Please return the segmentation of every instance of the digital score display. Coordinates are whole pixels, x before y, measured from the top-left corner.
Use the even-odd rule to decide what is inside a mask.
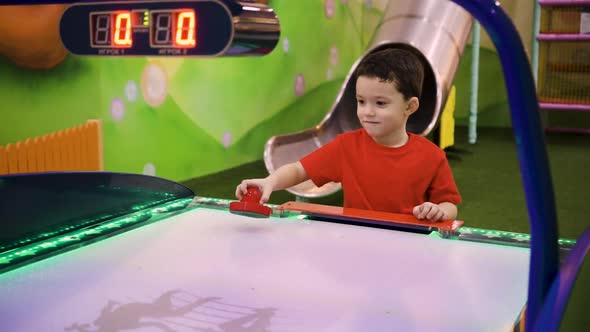
[[[60,33],[65,47],[75,55],[104,55],[127,56],[139,55],[150,56],[166,55],[173,56],[215,56],[224,53],[230,46],[234,36],[233,15],[224,2],[212,0],[201,0],[199,1],[163,1],[159,2],[143,1],[127,1],[103,3],[78,3],[71,6],[65,11],[60,22]]]
[[[94,12],[90,13],[90,34],[91,46],[97,48],[129,48],[133,46],[133,32],[149,29],[150,41],[150,47],[163,48],[169,47],[176,48],[188,48],[196,46],[196,16],[193,10],[182,9],[170,11],[158,11],[150,12],[146,10],[145,11],[101,12]]]

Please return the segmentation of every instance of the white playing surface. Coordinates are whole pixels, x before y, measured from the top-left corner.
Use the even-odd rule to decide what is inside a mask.
[[[526,302],[529,255],[528,249],[441,239],[431,236],[324,222],[292,219],[257,219],[233,215],[225,211],[198,208],[108,239],[0,275],[0,330],[13,332],[50,331],[223,331],[228,332],[337,331],[500,331],[508,329]]]

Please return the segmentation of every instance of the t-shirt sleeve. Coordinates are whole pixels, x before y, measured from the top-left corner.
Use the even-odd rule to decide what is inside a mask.
[[[340,148],[341,144],[338,135],[335,139],[302,158],[300,161],[307,174],[314,184],[319,187],[329,182],[341,182],[341,167]]]
[[[441,161],[428,191],[428,199],[430,202],[438,204],[444,202],[449,202],[455,204],[459,204],[462,200],[453,177],[451,169],[446,158],[444,156]]]

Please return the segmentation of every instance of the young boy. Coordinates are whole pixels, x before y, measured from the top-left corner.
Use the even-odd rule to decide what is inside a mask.
[[[272,191],[285,189],[310,179],[318,187],[329,182],[341,182],[344,193],[344,207],[408,214],[412,214],[418,218],[433,221],[457,218],[457,205],[461,200],[444,152],[429,140],[421,136],[406,132],[406,123],[410,115],[418,110],[424,74],[423,66],[419,59],[409,51],[400,49],[387,49],[367,55],[356,69],[356,85],[357,115],[363,128],[341,134],[332,141],[294,163],[284,165],[264,179],[245,179],[236,187],[236,196],[239,200],[247,191],[247,186],[258,186],[262,193],[261,203],[267,202]]]

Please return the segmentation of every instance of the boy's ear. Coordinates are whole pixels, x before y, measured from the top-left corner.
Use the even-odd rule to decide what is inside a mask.
[[[408,102],[407,107],[407,108],[404,113],[408,116],[418,110],[419,106],[419,99],[416,97],[411,97]]]

